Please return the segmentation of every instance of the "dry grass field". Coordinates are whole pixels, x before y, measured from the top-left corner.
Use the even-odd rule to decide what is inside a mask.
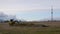
[[[16,26],[18,27],[14,26],[9,26],[9,24],[7,23],[0,23],[0,34],[60,34],[60,22],[44,22],[36,23],[36,22],[33,24],[41,24],[48,25],[48,27],[24,27]]]

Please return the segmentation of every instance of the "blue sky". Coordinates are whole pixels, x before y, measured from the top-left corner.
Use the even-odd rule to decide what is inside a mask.
[[[37,20],[46,19],[50,19],[50,18],[51,14],[50,16],[51,7],[53,4],[54,14],[54,18],[57,17],[55,18],[60,17],[60,0],[0,0],[0,12],[4,12],[5,14],[12,15],[16,15],[18,19],[31,20]]]

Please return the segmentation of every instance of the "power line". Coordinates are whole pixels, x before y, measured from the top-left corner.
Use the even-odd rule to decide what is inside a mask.
[[[53,21],[53,6],[51,6],[51,21]]]

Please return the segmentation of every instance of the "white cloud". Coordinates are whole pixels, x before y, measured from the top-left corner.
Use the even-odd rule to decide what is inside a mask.
[[[23,10],[23,12],[35,10],[48,9],[50,9],[52,4],[54,7],[54,9],[60,9],[60,3],[59,5],[60,1],[59,3],[60,0],[0,0],[0,11],[1,11],[7,14],[13,14],[13,15],[19,12],[22,12]]]

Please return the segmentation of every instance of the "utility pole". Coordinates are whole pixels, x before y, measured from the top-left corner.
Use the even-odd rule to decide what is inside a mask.
[[[51,21],[53,21],[53,6],[51,6]]]

